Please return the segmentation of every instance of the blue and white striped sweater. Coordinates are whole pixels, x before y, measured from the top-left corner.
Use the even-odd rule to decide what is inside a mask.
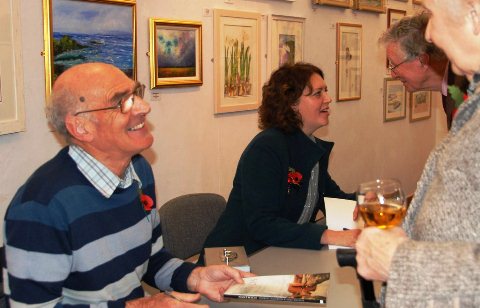
[[[5,220],[4,241],[6,250],[7,270],[6,292],[11,304],[81,305],[122,306],[126,300],[145,296],[139,281],[143,280],[162,289],[175,289],[186,291],[186,279],[194,266],[174,258],[163,249],[158,213],[154,208],[147,217],[139,198],[137,182],[125,189],[118,188],[109,199],[102,196],[79,171],[65,148],[54,158],[39,168],[19,190],[8,208]],[[155,201],[154,181],[151,168],[143,157],[137,155],[133,160],[135,170],[142,182],[142,191]]]

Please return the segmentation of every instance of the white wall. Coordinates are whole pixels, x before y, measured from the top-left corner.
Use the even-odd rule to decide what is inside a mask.
[[[331,158],[330,171],[334,179],[347,191],[354,191],[358,182],[379,177],[395,177],[401,180],[407,192],[413,192],[425,161],[437,138],[441,138],[446,130],[442,113],[434,111],[430,119],[412,123],[405,119],[393,122],[383,123],[383,79],[386,73],[384,50],[376,44],[377,39],[386,27],[386,15],[325,6],[313,6],[310,0],[299,0],[292,2],[273,0],[137,0],[137,74],[139,81],[149,85],[149,63],[146,54],[149,47],[148,17],[201,21],[203,25],[203,48],[204,84],[200,87],[174,88],[154,90],[160,94],[159,100],[151,101],[152,111],[149,117],[155,139],[153,147],[144,153],[153,166],[157,182],[157,192],[159,205],[178,195],[194,192],[216,192],[228,197],[239,156],[247,144],[257,132],[257,115],[255,111],[234,113],[215,116],[213,110],[213,16],[203,17],[203,8],[219,8],[285,15],[306,17],[305,61],[318,65],[324,70],[331,95],[335,97],[335,22],[360,23],[363,27],[363,79],[361,100],[331,104],[330,126],[321,129],[316,133],[317,137],[337,142]],[[45,103],[44,78],[44,61],[40,53],[43,49],[43,20],[42,1],[19,0],[22,10],[22,27],[24,83],[25,88],[26,132],[0,136],[0,216],[2,217],[9,202],[18,188],[38,166],[54,155],[62,146],[48,128],[43,111]],[[412,4],[395,1],[387,1],[389,7],[413,12]],[[262,35],[266,44],[266,18],[262,19]],[[434,95],[434,108],[441,108],[438,95]],[[265,80],[265,63],[262,75]],[[147,92],[147,99],[152,96]]]

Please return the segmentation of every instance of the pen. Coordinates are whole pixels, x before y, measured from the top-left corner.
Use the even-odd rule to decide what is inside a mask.
[[[165,289],[164,294],[180,302],[185,302],[182,299],[172,293],[171,291],[166,290]]]
[[[343,230],[345,231],[346,230],[351,230],[349,228],[345,228],[344,226]]]

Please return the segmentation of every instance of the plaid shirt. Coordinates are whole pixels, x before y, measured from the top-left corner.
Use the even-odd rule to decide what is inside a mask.
[[[107,198],[111,196],[117,187],[123,188],[127,188],[132,184],[135,179],[139,184],[139,188],[141,188],[142,184],[134,169],[133,164],[130,162],[125,172],[123,179],[119,177],[111,171],[104,165],[80,147],[76,145],[70,145],[68,153],[75,162],[79,170],[100,193]]]

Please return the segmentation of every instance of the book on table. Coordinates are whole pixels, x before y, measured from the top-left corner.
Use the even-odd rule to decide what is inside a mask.
[[[245,250],[243,246],[234,246],[232,247],[221,247],[205,248],[205,265],[212,265],[225,264],[235,268],[243,271],[250,272],[250,267],[248,258]]]
[[[284,301],[301,302],[309,302],[313,303],[326,304],[327,300],[327,295],[329,287],[330,277],[330,273],[319,273],[315,274],[274,275],[250,277],[244,278],[244,284],[237,284],[232,286],[225,292],[224,296],[228,298],[235,298],[249,300]]]

